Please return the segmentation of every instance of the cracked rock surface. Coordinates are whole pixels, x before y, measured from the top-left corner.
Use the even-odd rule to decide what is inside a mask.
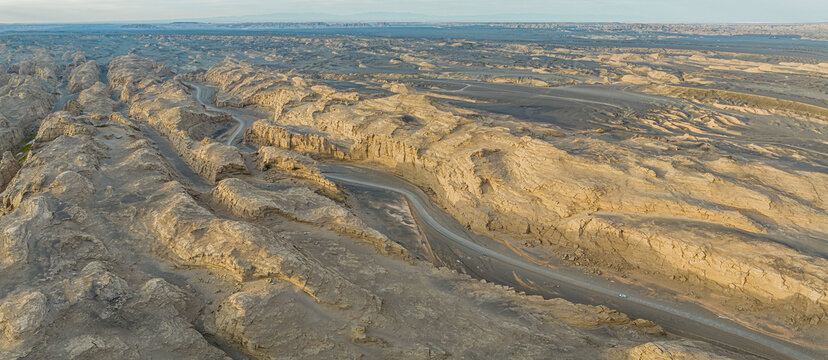
[[[454,39],[359,35],[245,35],[228,32],[173,34],[151,32],[49,35],[0,33],[0,341],[1,359],[282,359],[508,359],[755,359],[752,354],[677,334],[652,319],[638,319],[613,307],[636,296],[634,292],[610,294],[618,302],[590,305],[515,290],[511,285],[548,287],[551,293],[569,296],[556,282],[534,284],[485,256],[472,260],[466,247],[437,238],[413,200],[399,192],[371,189],[338,180],[333,169],[349,168],[396,179],[422,191],[424,198],[472,241],[486,237],[494,249],[531,264],[641,291],[665,303],[690,303],[720,318],[821,354],[827,351],[828,271],[828,177],[825,60],[817,52],[783,53],[776,43],[742,54],[718,28],[656,25],[628,28],[654,47],[631,47],[619,43],[626,35],[612,32],[610,41],[584,29],[614,32],[605,25],[569,24],[560,44],[538,40],[504,41],[470,30]],[[721,37],[723,50],[698,50],[657,36],[662,29]],[[788,26],[769,29],[746,25],[726,34],[754,31],[789,34]]]

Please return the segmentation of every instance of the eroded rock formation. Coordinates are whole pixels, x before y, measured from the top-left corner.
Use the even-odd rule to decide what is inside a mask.
[[[67,90],[72,93],[78,93],[91,87],[99,81],[101,73],[99,66],[94,60],[89,60],[73,68],[69,76]]]
[[[259,170],[266,170],[274,168],[283,170],[294,176],[307,179],[316,184],[329,195],[334,196],[340,196],[340,192],[336,184],[324,177],[318,167],[316,161],[309,157],[294,152],[271,146],[261,146],[256,153],[256,165]]]
[[[565,46],[532,42],[346,37],[143,34],[66,34],[59,37],[11,34],[0,45],[0,248],[0,358],[136,359],[147,358],[469,358],[748,359],[752,356],[670,334],[652,321],[632,318],[613,309],[527,295],[419,259],[480,276],[495,274],[493,258],[470,259],[460,248],[441,249],[405,196],[331,182],[324,172],[348,162],[395,173],[415,183],[469,231],[491,236],[536,265],[572,266],[627,286],[644,284],[659,295],[693,303],[819,353],[826,324],[826,204],[828,185],[820,140],[824,133],[824,63],[795,55],[666,49]],[[541,285],[557,295],[555,284],[535,284],[513,271],[498,277],[528,289]],[[587,42],[637,38],[627,34],[566,33]],[[239,125],[245,130],[243,143],[232,146],[220,143]],[[218,89],[206,108],[195,97],[197,91]],[[650,25],[628,27],[622,24],[594,26],[642,31]],[[14,157],[31,135],[31,152]],[[31,47],[32,39],[51,44],[46,50]],[[255,123],[228,114],[257,114]],[[639,294],[616,294],[619,302]],[[578,30],[581,25],[555,25]]]
[[[12,66],[19,74],[0,74],[0,151],[17,151],[17,148],[27,135],[36,131],[38,122],[50,112],[54,105],[55,99],[50,90],[46,88],[47,84],[40,76],[49,81],[56,81],[54,71],[51,66],[51,62],[43,61],[48,63],[42,66],[35,60],[22,60]]]
[[[112,99],[110,88],[101,82],[96,82],[91,86],[80,92],[77,101],[81,111],[87,114],[94,119],[100,120],[108,116],[119,109],[121,105],[119,102]]]
[[[281,220],[275,228],[216,215],[209,205],[201,204],[175,179],[167,161],[144,135],[120,115],[95,123],[94,131],[85,131],[92,119],[61,112],[49,116],[38,136],[38,147],[2,195],[4,208],[0,223],[2,233],[3,287],[9,290],[0,303],[4,356],[100,358],[114,355],[124,358],[159,357],[227,358],[225,349],[237,349],[257,358],[289,353],[300,358],[338,357],[344,353],[413,358],[439,354],[458,356],[484,356],[514,353],[518,348],[502,347],[505,341],[521,348],[520,352],[541,356],[562,345],[569,351],[599,356],[607,345],[595,346],[596,335],[585,335],[584,328],[608,327],[627,334],[612,338],[629,348],[663,337],[651,323],[637,322],[606,308],[577,305],[561,300],[544,300],[460,276],[455,273],[378,256],[373,250],[365,251],[359,241],[320,229],[338,223],[345,231],[366,229],[349,212],[329,199],[300,186],[280,191],[262,190],[234,177],[221,181],[212,193],[242,219],[274,207],[279,214],[323,227]],[[482,305],[505,307],[546,321],[528,322],[498,313],[479,313]],[[408,319],[422,319],[416,330],[407,325]],[[480,327],[466,328],[467,323],[480,323]],[[340,219],[326,217],[333,213],[341,214]],[[243,207],[253,212],[238,212]]]
[[[390,240],[386,236],[371,228],[345,208],[326,197],[317,194],[307,187],[293,187],[277,191],[270,191],[259,189],[241,180],[233,178],[220,181],[210,194],[215,200],[228,208],[237,216],[249,219],[257,219],[265,217],[270,213],[277,213],[304,222],[320,225],[345,234],[366,239],[375,244],[382,253],[398,255],[406,257],[407,253],[404,248]]]
[[[8,183],[12,180],[17,173],[20,168],[20,165],[18,161],[11,152],[6,151],[2,155],[2,159],[0,159],[0,192],[4,189]]]
[[[337,98],[243,62],[224,61],[209,69],[204,77],[244,103],[274,108],[274,120],[260,120],[248,132],[246,140],[311,153],[331,154],[323,144],[344,143],[345,157],[377,162],[436,192],[436,197],[452,214],[476,231],[495,235],[500,232],[566,253],[579,248],[578,262],[605,270],[657,272],[673,279],[693,277],[694,281],[731,297],[734,291],[767,305],[788,302],[797,305],[802,297],[812,304],[801,310],[806,323],[822,319],[828,306],[825,259],[803,254],[769,239],[820,238],[826,235],[825,204],[819,194],[827,191],[828,178],[823,172],[788,169],[767,162],[731,157],[711,147],[702,158],[682,153],[655,155],[649,150],[681,145],[689,139],[635,139],[614,143],[599,138],[518,136],[513,121],[506,122],[471,110],[460,108],[407,89],[388,96],[341,102]],[[292,127],[321,139],[306,148],[297,147],[296,135],[284,128]]]
[[[186,90],[187,88],[175,80],[163,80],[162,76],[171,75],[164,67],[153,60],[130,55],[117,58],[112,61],[108,75],[110,85],[121,92],[120,99],[130,105],[130,116],[146,121],[167,138],[179,154],[199,173],[213,183],[233,174],[242,174],[248,171],[239,152],[235,147],[203,140],[221,124],[232,121],[228,115],[211,113],[195,101]]]

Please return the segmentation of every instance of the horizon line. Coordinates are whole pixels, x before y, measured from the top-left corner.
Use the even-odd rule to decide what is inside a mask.
[[[186,23],[193,24],[218,25],[241,24],[312,24],[316,23],[329,24],[616,24],[635,25],[639,24],[646,25],[807,25],[828,24],[827,20],[798,22],[746,21],[703,22],[683,21],[531,21],[527,20],[499,21],[481,21],[447,20],[443,21],[431,20],[406,20],[402,21],[390,20],[364,20],[342,21],[311,20],[303,21],[230,21],[224,22],[220,21],[188,20],[120,20],[110,21],[104,20],[100,21],[58,22],[4,22],[0,21],[0,25],[76,25],[93,24],[97,25],[144,24],[182,24]]]

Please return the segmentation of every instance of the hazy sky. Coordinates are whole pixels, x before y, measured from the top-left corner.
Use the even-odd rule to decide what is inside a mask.
[[[342,15],[383,12],[423,14],[429,16],[479,16],[487,20],[570,21],[715,22],[807,22],[828,21],[828,0],[419,0],[413,1],[393,0],[138,0],[0,0],[0,22],[89,22],[203,19],[212,17],[296,13],[304,13],[296,21],[329,20],[331,16],[314,19],[312,13]]]

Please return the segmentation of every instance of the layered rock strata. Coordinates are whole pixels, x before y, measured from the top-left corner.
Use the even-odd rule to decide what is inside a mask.
[[[341,196],[340,191],[336,184],[324,177],[317,165],[317,162],[311,158],[291,151],[271,146],[261,146],[256,153],[256,166],[258,170],[265,171],[269,169],[280,169],[287,172],[293,176],[310,180],[318,186],[328,195],[339,198]]]
[[[214,199],[229,209],[237,216],[248,219],[259,219],[274,213],[292,218],[296,220],[326,227],[341,233],[370,241],[384,254],[396,255],[406,258],[407,254],[406,250],[366,224],[347,209],[328,198],[317,194],[307,187],[291,187],[283,190],[273,191],[259,189],[242,180],[235,178],[231,178],[220,181],[210,194]]]
[[[815,245],[828,234],[826,205],[821,194],[828,192],[828,176],[819,171],[794,169],[769,161],[731,156],[707,143],[685,138],[638,138],[610,142],[598,136],[543,137],[538,125],[515,122],[441,102],[422,93],[406,90],[390,96],[342,100],[280,74],[237,61],[223,61],[207,71],[204,77],[241,103],[273,108],[274,119],[260,121],[248,131],[247,140],[297,151],[295,136],[284,129],[296,129],[321,139],[301,151],[330,156],[329,143],[343,144],[344,157],[380,163],[435,192],[437,201],[474,231],[545,246],[576,263],[619,273],[663,274],[659,281],[688,280],[726,296],[744,297],[762,304],[751,308],[758,312],[767,307],[790,307],[797,314],[787,319],[794,327],[818,325],[828,307],[827,260],[807,253],[826,253],[821,244],[800,253],[794,246],[802,236]],[[704,151],[696,155],[693,146],[704,146]],[[658,149],[676,149],[667,153]]]
[[[326,223],[338,220],[318,217],[320,207],[338,207],[347,227],[349,213],[328,199],[296,186],[282,192],[260,189],[240,179],[223,179],[212,193],[233,211],[234,219],[191,196],[165,158],[130,119],[117,113],[101,121],[60,111],[49,116],[38,133],[37,146],[0,196],[3,205],[0,223],[0,358],[199,358],[220,359],[247,356],[258,358],[290,357],[307,359],[349,357],[405,358],[546,356],[554,352],[580,357],[599,357],[673,339],[649,321],[635,320],[610,309],[522,295],[501,286],[473,280],[453,272],[379,256],[356,240],[297,222],[283,221],[267,227],[245,220],[249,214],[267,214],[269,208],[308,222]],[[709,348],[707,354],[747,358],[718,348]]]
[[[25,58],[13,64],[9,70],[12,74],[0,73],[0,151],[17,151],[17,148],[27,135],[30,135],[37,130],[38,122],[51,111],[55,103],[55,98],[52,94],[51,88],[57,85],[59,68],[53,58],[40,52],[39,55]]]
[[[110,88],[101,82],[96,82],[91,86],[80,92],[77,102],[81,111],[94,119],[99,120],[107,117],[114,112],[120,109],[121,105],[119,102],[112,99]]]
[[[99,66],[94,60],[90,60],[72,69],[69,75],[67,90],[71,93],[78,93],[91,87],[99,81],[101,73]]]
[[[20,164],[13,154],[7,151],[2,154],[2,159],[0,159],[0,192],[4,189],[8,183],[12,180],[17,173],[20,168]]]
[[[130,116],[145,121],[168,139],[176,151],[203,177],[212,183],[227,177],[248,172],[241,153],[234,147],[209,141],[208,136],[225,123],[233,122],[229,115],[209,112],[187,92],[187,87],[175,80],[163,78],[172,74],[164,66],[150,59],[130,55],[117,58],[111,62],[108,77],[111,86],[120,93],[120,99],[129,105]]]
[[[245,141],[251,143],[260,145],[271,146],[298,152],[337,159],[345,159],[348,157],[344,151],[319,134],[301,133],[294,132],[265,120],[257,120],[245,134]]]

